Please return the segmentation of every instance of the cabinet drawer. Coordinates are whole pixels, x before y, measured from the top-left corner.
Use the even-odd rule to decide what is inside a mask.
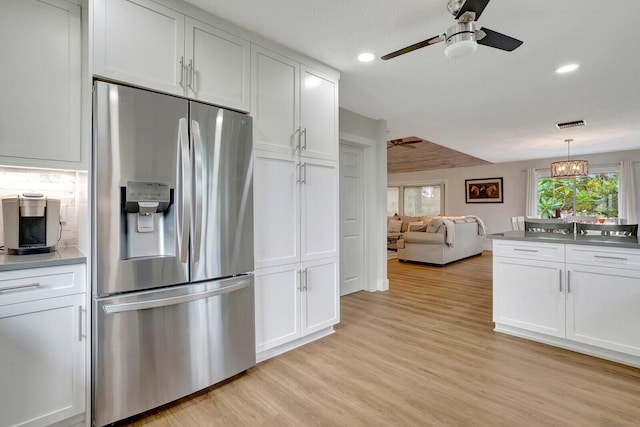
[[[84,264],[69,265],[0,272],[0,305],[12,304],[85,292],[86,288],[85,268]]]
[[[565,258],[565,252],[563,244],[546,243],[499,240],[493,240],[493,255],[506,257],[547,261],[564,262]]]
[[[566,254],[566,259],[567,263],[627,269],[636,270],[640,270],[640,249],[612,248],[591,246],[567,245]]]

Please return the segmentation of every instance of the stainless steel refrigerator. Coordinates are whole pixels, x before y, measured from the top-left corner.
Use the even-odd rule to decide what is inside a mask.
[[[181,98],[115,84],[96,82],[94,86],[93,159],[93,271],[92,284],[93,298],[93,419],[98,426],[114,422],[177,399],[239,373],[255,364],[254,292],[253,287],[252,124],[250,116]]]

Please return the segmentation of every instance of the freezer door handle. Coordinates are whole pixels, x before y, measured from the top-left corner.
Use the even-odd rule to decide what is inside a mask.
[[[193,166],[194,170],[193,183],[193,190],[195,203],[194,212],[194,249],[193,254],[195,263],[200,259],[200,253],[202,230],[202,214],[203,208],[202,204],[203,196],[202,197],[203,185],[202,146],[202,142],[199,124],[196,120],[192,120],[191,125],[193,141]]]
[[[188,248],[190,207],[186,197],[190,192],[189,162],[190,160],[189,152],[188,125],[186,118],[181,118],[179,122],[177,166],[177,188],[178,192],[177,225],[178,250],[181,263],[186,263],[188,259]]]
[[[110,305],[106,305],[102,308],[106,313],[111,314],[150,309],[185,303],[221,295],[237,291],[245,288],[250,285],[251,280],[243,280],[235,284],[220,288],[198,293],[144,301]]]

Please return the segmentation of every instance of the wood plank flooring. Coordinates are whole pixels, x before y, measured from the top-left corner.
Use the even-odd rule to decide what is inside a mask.
[[[493,332],[491,254],[486,254],[442,267],[388,261],[389,291],[375,293],[361,292],[341,298],[341,321],[333,335],[259,364],[234,379],[129,421],[134,426],[488,426],[640,426],[640,370],[565,350]]]

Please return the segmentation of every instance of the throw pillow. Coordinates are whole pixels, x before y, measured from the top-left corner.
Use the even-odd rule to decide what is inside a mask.
[[[408,224],[408,228],[407,231],[425,231],[426,229],[426,225],[421,221],[417,221],[415,222],[411,222]]]
[[[443,221],[440,219],[434,218],[428,226],[426,231],[430,233],[434,233],[438,232],[440,228],[443,224]]]
[[[401,232],[402,222],[401,220],[390,220],[388,226],[388,233],[399,233]]]

